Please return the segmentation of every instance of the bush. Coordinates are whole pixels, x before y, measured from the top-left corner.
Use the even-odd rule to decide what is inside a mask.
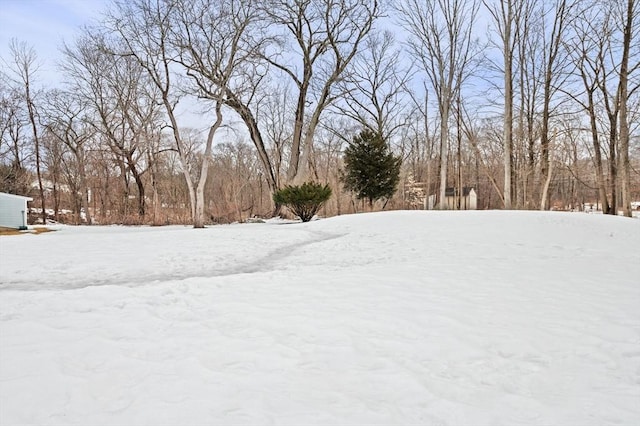
[[[287,185],[284,189],[277,190],[273,197],[275,203],[279,205],[286,205],[297,216],[304,222],[310,221],[317,212],[330,197],[332,192],[328,184],[324,185],[312,182],[307,182],[299,186],[291,186]]]

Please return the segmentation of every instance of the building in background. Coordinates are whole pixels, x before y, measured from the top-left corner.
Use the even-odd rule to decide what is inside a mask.
[[[462,191],[462,198],[460,196],[459,188],[448,187],[445,192],[445,204],[447,209],[452,210],[477,210],[477,194],[474,188],[470,187],[464,187]]]
[[[27,229],[27,214],[28,210],[27,203],[33,200],[32,198],[23,196],[5,193],[0,192],[0,227],[3,227],[19,229]]]

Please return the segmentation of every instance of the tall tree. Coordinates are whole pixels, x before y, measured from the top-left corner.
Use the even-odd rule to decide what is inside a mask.
[[[549,127],[552,113],[552,100],[566,77],[565,71],[569,56],[565,50],[567,31],[572,14],[572,10],[577,4],[575,0],[554,0],[551,32],[545,35],[544,51],[543,96],[543,107],[541,121],[540,141],[541,153],[541,180],[544,180],[540,202],[540,209],[545,210],[549,208],[549,184],[551,180],[552,170],[550,163],[550,131]]]
[[[505,209],[512,209],[512,183],[513,167],[512,163],[513,155],[513,112],[514,94],[513,85],[514,79],[513,72],[514,58],[519,36],[518,32],[521,20],[520,14],[525,8],[522,0],[499,0],[497,5],[483,0],[485,6],[493,18],[495,29],[499,36],[503,62],[504,102],[503,129],[504,175],[503,200]]]
[[[574,71],[584,90],[575,94],[573,88],[563,91],[569,96],[587,113],[589,120],[589,129],[591,136],[591,154],[593,159],[595,178],[598,194],[598,199],[603,212],[607,214],[613,210],[608,201],[602,154],[603,149],[598,122],[599,116],[597,105],[598,99],[598,86],[604,71],[603,64],[597,59],[608,55],[604,52],[608,44],[604,41],[609,37],[602,29],[600,12],[597,7],[588,7],[580,11],[580,15],[573,23],[573,40],[570,40],[570,53],[574,66]]]
[[[405,0],[396,3],[400,21],[410,35],[408,44],[412,54],[425,73],[436,98],[440,121],[440,174],[439,207],[442,209],[446,208],[445,195],[447,184],[447,171],[450,133],[449,124],[455,101],[472,68],[471,63],[476,57],[478,46],[473,36],[473,27],[479,8],[479,2],[475,0]]]
[[[34,87],[34,77],[38,69],[37,55],[33,47],[28,46],[25,42],[19,42],[15,39],[11,39],[9,48],[12,59],[12,68],[14,75],[14,82],[19,85],[22,98],[26,106],[28,113],[28,118],[31,128],[31,134],[33,139],[36,164],[36,171],[41,209],[41,219],[43,224],[46,224],[46,204],[42,173],[42,165],[40,141],[40,133],[38,119],[38,115],[36,103],[37,91]]]
[[[29,151],[23,134],[28,124],[23,106],[22,97],[17,89],[4,81],[6,76],[0,73],[1,82],[0,91],[0,191],[17,194],[26,194],[29,188],[29,178],[25,162]]]
[[[95,135],[95,129],[90,122],[92,118],[86,104],[81,97],[71,92],[59,90],[54,90],[48,94],[48,100],[44,121],[45,127],[51,136],[58,142],[66,146],[73,156],[76,170],[72,173],[70,165],[66,163],[67,173],[72,175],[77,174],[78,185],[72,185],[80,199],[79,205],[85,214],[87,224],[91,224],[92,220],[89,205],[90,190],[87,177],[87,146],[89,142]],[[76,212],[80,217],[80,208]]]
[[[203,12],[202,20],[206,16],[211,19],[212,28],[217,28],[214,15],[221,12],[220,8],[209,8],[209,4],[195,1],[153,0],[116,1],[113,8],[106,14],[105,27],[117,36],[121,43],[110,47],[112,55],[134,58],[148,75],[151,82],[159,91],[162,104],[168,120],[176,150],[180,161],[182,174],[188,189],[192,220],[195,228],[204,227],[204,183],[207,179],[209,160],[201,163],[199,173],[192,173],[187,145],[181,133],[177,109],[183,97],[183,91],[178,82],[177,69],[181,51],[187,49],[182,46],[185,36],[182,31],[185,21],[194,17],[183,12],[197,10]],[[214,111],[213,136],[219,126],[216,105]],[[207,143],[205,158],[209,158],[211,151],[211,145]]]
[[[542,36],[538,30],[540,26],[540,18],[537,12],[537,2],[529,0],[520,0],[516,7],[516,14],[518,18],[516,22],[516,61],[517,74],[514,74],[514,81],[517,81],[518,89],[514,96],[519,96],[519,106],[517,110],[517,142],[522,150],[521,157],[520,180],[515,182],[516,196],[520,193],[516,203],[520,200],[523,207],[530,208],[537,203],[535,180],[537,155],[536,148],[539,133],[537,105],[540,91],[540,69],[538,57],[538,53],[542,45]]]
[[[223,122],[222,109],[223,105],[236,105],[235,90],[242,91],[254,81],[255,74],[262,71],[251,67],[249,63],[255,54],[251,48],[245,49],[248,45],[247,38],[252,36],[247,32],[256,20],[252,1],[226,0],[195,0],[191,2],[180,2],[177,8],[177,15],[172,28],[172,41],[177,46],[179,54],[178,62],[186,69],[186,73],[192,83],[192,89],[197,96],[210,102],[215,113],[216,120],[209,128],[202,166],[200,170],[199,181],[196,191],[202,199],[212,152],[213,139]],[[202,216],[203,203],[196,210],[196,217]]]
[[[148,168],[146,151],[151,148],[144,134],[150,122],[158,122],[158,94],[149,83],[148,78],[136,61],[129,57],[114,57],[105,48],[111,41],[97,30],[87,28],[76,40],[74,45],[65,45],[63,51],[65,58],[62,67],[69,79],[68,83],[87,103],[95,112],[98,120],[93,123],[111,152],[118,167],[122,184],[121,213],[123,219],[130,215],[129,204],[130,186],[132,177],[137,190],[137,215],[139,220],[144,220],[146,209],[145,184],[143,178]]]
[[[622,206],[624,215],[631,217],[630,171],[629,148],[629,142],[630,136],[628,106],[629,93],[637,89],[638,85],[630,90],[629,85],[630,75],[640,69],[640,60],[636,59],[638,61],[630,64],[631,48],[634,37],[634,28],[637,33],[638,25],[638,20],[639,9],[637,0],[626,0],[626,8],[622,8],[621,21],[623,26],[622,31],[622,56],[619,69],[619,93],[620,111],[619,116],[620,128],[619,133],[620,149]]]
[[[630,3],[626,0],[614,0],[605,4],[598,3],[594,5],[599,12],[599,25],[595,30],[597,53],[595,60],[595,66],[598,71],[596,82],[599,94],[599,103],[604,110],[606,119],[605,129],[608,146],[609,186],[608,190],[611,200],[609,214],[617,214],[620,200],[619,195],[623,192],[623,211],[626,215],[630,214],[630,206],[624,206],[624,199],[630,202],[630,163],[628,159],[630,133],[628,104],[632,95],[640,90],[640,83],[636,76],[640,67],[640,51],[632,40],[638,24],[638,9],[636,0]]]
[[[354,59],[379,13],[379,5],[377,0],[269,0],[264,3],[264,12],[273,26],[276,37],[269,50],[263,56],[264,60],[291,80],[296,91],[296,99],[292,140],[287,176],[289,182],[299,184],[307,179],[309,172],[309,157],[313,148],[313,139],[322,114],[338,97],[335,91],[337,84],[343,76]]]

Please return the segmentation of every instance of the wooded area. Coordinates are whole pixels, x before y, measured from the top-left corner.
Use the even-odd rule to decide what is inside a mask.
[[[424,208],[426,195],[436,195],[436,208],[445,208],[445,189],[473,187],[478,195],[478,208],[576,210],[592,204],[605,213],[631,215],[631,204],[640,200],[640,10],[637,0],[399,0],[391,3],[372,0],[116,0],[107,7],[99,25],[83,28],[75,39],[65,41],[59,66],[62,83],[52,88],[39,73],[38,51],[18,40],[13,40],[0,77],[0,191],[32,196],[42,216],[69,223],[192,224],[224,223],[280,213],[271,196],[281,187],[312,181],[330,185],[333,195],[320,212],[323,216],[349,213],[369,207],[343,188],[343,153],[348,141],[365,129],[381,136],[402,160],[400,184],[394,196],[373,208],[402,209]]]

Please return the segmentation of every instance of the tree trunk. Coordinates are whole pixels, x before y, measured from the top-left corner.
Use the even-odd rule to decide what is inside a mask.
[[[440,134],[440,179],[439,202],[439,209],[443,210],[447,209],[446,198],[447,176],[448,154],[448,148],[449,128],[448,124],[449,110],[449,105],[441,105],[440,109],[441,111]],[[444,97],[444,99],[449,99],[448,97]]]
[[[306,99],[309,85],[309,80],[312,74],[309,62],[309,58],[305,57],[304,60],[304,68],[305,70],[303,80],[299,87],[298,101],[295,113],[294,127],[291,150],[289,163],[289,167],[287,173],[287,181],[292,183],[299,173],[299,167],[301,166],[301,146],[303,138],[303,129]],[[307,149],[304,145],[302,149]]]
[[[512,68],[513,58],[511,29],[513,17],[512,2],[508,1],[507,19],[504,25],[503,45],[504,63],[504,94],[505,98],[504,103],[503,141],[504,159],[504,208],[508,210],[512,209],[512,179],[513,167],[512,163],[513,149],[513,83]]]
[[[602,154],[599,139],[599,134],[597,126],[597,119],[594,104],[592,91],[588,91],[588,110],[590,118],[590,126],[592,137],[592,143],[594,151],[595,159],[596,178],[599,200],[604,214],[608,214],[611,208],[610,207],[607,199],[606,188],[602,162]]]
[[[613,215],[617,215],[617,178],[618,180],[617,171],[617,156],[616,152],[617,138],[617,114],[614,116],[610,115],[609,152],[609,190],[611,194],[611,202],[608,214]]]
[[[204,209],[205,203],[204,190],[207,178],[210,159],[211,155],[213,139],[216,132],[222,124],[221,101],[217,101],[215,110],[216,114],[216,120],[209,130],[206,146],[202,162],[201,170],[195,196],[195,210],[196,214],[194,220],[194,228],[204,228]]]
[[[183,176],[188,189],[190,205],[191,219],[194,223],[196,218],[196,198],[194,185],[189,171],[188,162],[180,133],[174,111],[174,106],[169,101],[166,91],[163,94],[163,103],[171,123],[171,127],[173,132],[174,140],[179,157]]]
[[[549,126],[551,111],[551,98],[555,90],[554,86],[554,79],[557,79],[560,72],[555,69],[560,48],[563,44],[563,40],[565,29],[565,25],[568,15],[566,0],[559,0],[556,6],[552,32],[551,37],[545,48],[548,48],[546,59],[544,76],[543,103],[541,134],[541,177],[545,179],[545,186],[550,185],[551,167],[551,162],[549,134]],[[547,194],[543,194],[541,201],[541,209],[545,210],[549,208],[548,188],[546,188]]]
[[[547,187],[547,180],[551,174],[550,169],[549,136],[549,116],[550,100],[547,94],[550,86],[550,78],[548,75],[545,84],[545,96],[542,117],[542,123],[540,139],[541,151],[541,170],[540,177],[545,179],[541,198],[540,209],[543,210],[548,210],[549,208],[547,195],[544,187]]]
[[[278,188],[278,184],[275,177],[274,171],[257,123],[250,109],[235,97],[235,96],[231,91],[227,91],[225,103],[239,115],[247,127],[251,139],[255,146],[265,173],[265,178],[271,194],[274,194]]]
[[[625,23],[623,39],[623,55],[620,67],[619,96],[620,107],[619,114],[619,140],[620,146],[619,150],[622,200],[622,204],[623,214],[628,217],[632,216],[630,204],[630,172],[629,149],[629,129],[627,109],[628,93],[628,75],[629,53],[632,34],[632,23],[634,4],[634,0],[627,0],[626,22]]]
[[[33,104],[33,100],[31,96],[29,75],[29,71],[26,69],[25,86],[26,102],[27,104],[29,119],[32,129],[32,133],[34,138],[36,161],[36,169],[41,206],[41,216],[43,225],[46,225],[46,204],[43,184],[42,180],[41,167],[40,142],[35,115],[35,109]]]
[[[141,175],[137,169],[136,164],[132,157],[128,154],[128,162],[130,171],[131,171],[138,190],[138,214],[143,221],[146,213],[146,207],[145,192],[144,183]]]
[[[546,176],[542,191],[540,210],[549,210],[549,190],[553,172],[553,162],[549,160],[548,166],[546,172]]]
[[[82,186],[82,198],[81,205],[85,212],[86,222],[88,225],[92,225],[92,216],[89,210],[89,204],[90,190],[88,186],[86,175],[86,169],[84,157],[82,153],[78,159],[79,163],[80,178],[80,182]]]

